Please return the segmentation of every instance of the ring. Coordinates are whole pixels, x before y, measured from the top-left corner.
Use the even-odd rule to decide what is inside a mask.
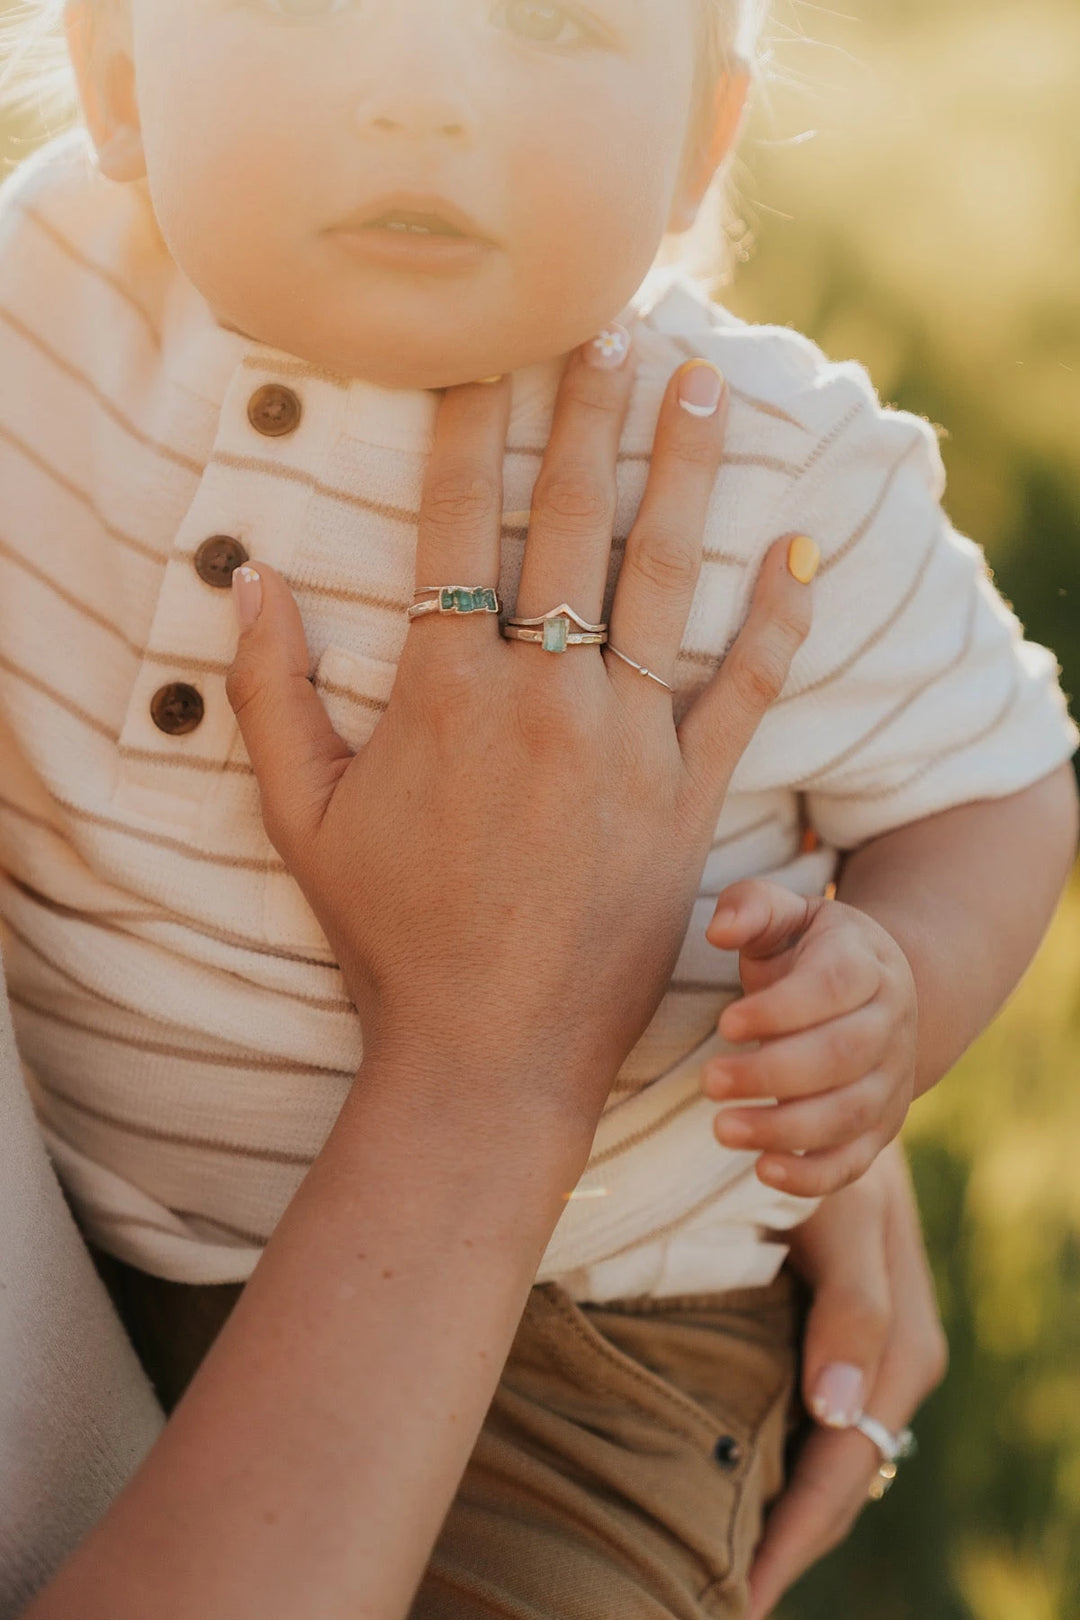
[[[568,647],[590,645],[605,645],[607,641],[607,628],[599,632],[569,633],[567,620],[563,618],[547,622],[542,629],[523,628],[515,624],[508,624],[502,631],[504,638],[541,644],[547,652],[563,653]]]
[[[880,1501],[891,1487],[897,1475],[897,1463],[914,1455],[918,1449],[916,1439],[910,1427],[893,1434],[881,1422],[862,1412],[852,1425],[865,1435],[878,1450],[882,1459],[876,1474],[868,1489],[869,1498],[874,1501]]]
[[[674,692],[674,688],[652,671],[636,662],[614,647],[609,640],[607,644],[607,650],[640,674],[660,685],[670,692]]]
[[[414,604],[406,611],[410,621],[433,613],[466,615],[479,612],[497,614],[501,612],[501,604],[496,590],[491,587],[447,586],[418,588],[414,593]]]
[[[604,623],[594,624],[587,621],[576,613],[566,602],[542,615],[530,618],[515,616],[511,617],[508,622],[515,627],[540,627],[547,623],[563,618],[573,622],[581,631],[589,633],[601,633],[609,627]]]

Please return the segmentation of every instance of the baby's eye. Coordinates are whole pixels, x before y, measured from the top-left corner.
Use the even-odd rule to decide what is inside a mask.
[[[545,0],[505,0],[498,10],[499,21],[512,32],[524,38],[541,42],[563,45],[580,43],[587,36],[585,28],[569,14],[565,7]]]

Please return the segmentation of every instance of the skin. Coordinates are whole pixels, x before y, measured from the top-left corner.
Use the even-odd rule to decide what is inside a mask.
[[[100,12],[90,64],[86,5],[69,11],[69,31],[87,115],[105,173],[119,180],[147,179],[157,220],[172,255],[224,323],[310,362],[391,387],[436,388],[511,371],[572,351],[620,313],[642,281],[667,230],[687,226],[741,116],[747,81],[725,81],[711,137],[687,151],[691,125],[700,136],[696,59],[701,0],[665,0],[663,7],[611,0],[548,7],[559,32],[553,41],[528,37],[513,0],[305,0],[311,15],[297,18],[298,0],[118,0]],[[460,272],[407,271],[358,262],[328,228],[390,192],[433,194],[467,213],[489,245]]]
[[[692,0],[666,0],[663,8],[597,0],[587,10],[607,31],[567,50],[515,37],[480,0],[359,0],[320,20],[285,23],[266,0],[110,0],[104,10],[83,0],[68,10],[69,37],[88,124],[107,176],[146,184],[168,246],[223,322],[314,363],[389,386],[438,387],[511,370],[567,352],[619,312],[651,262],[663,230],[685,228],[739,125],[747,83],[734,77],[717,86],[715,128],[703,143],[694,88]],[[724,1096],[782,1095],[781,1108],[751,1115],[762,1178],[798,1191],[824,1192],[850,1184],[896,1131],[912,1095],[943,1074],[1013,987],[1046,927],[1076,843],[1076,802],[1067,770],[1010,800],[966,806],[872,842],[848,859],[837,904],[785,921],[759,886],[737,902],[734,925],[713,924],[713,940],[740,949],[752,996],[724,1017],[728,1038],[764,1045],[727,1065]],[[432,189],[475,216],[494,244],[462,275],[391,274],[346,256],[326,228],[387,189]],[[554,481],[564,508],[544,536],[551,567],[523,578],[521,611],[540,611],[578,576],[577,521],[610,507],[603,454],[583,449]],[[773,1569],[794,1569],[815,1541],[805,1516],[787,1514],[768,1543]],[[660,558],[628,556],[624,571],[686,588],[668,548]],[[647,643],[654,612],[620,634],[652,668],[664,669]],[[841,1359],[870,1359],[872,1338],[853,1336]],[[851,1481],[815,1484],[843,1503]],[[677,458],[667,465],[675,489],[690,476]],[[776,926],[798,940],[776,957]],[[459,510],[473,500],[468,477],[456,492]]]

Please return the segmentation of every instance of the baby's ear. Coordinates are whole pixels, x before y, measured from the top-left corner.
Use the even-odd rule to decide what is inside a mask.
[[[674,197],[668,231],[675,234],[691,230],[706,193],[718,170],[733,150],[739,135],[746,110],[751,82],[749,72],[729,71],[722,74],[716,85],[710,106],[696,117],[679,186]]]
[[[84,117],[96,154],[99,168],[108,178],[123,182],[139,180],[145,176],[146,168],[135,88],[134,62],[130,32],[130,7],[126,4],[102,4],[100,0],[68,0],[64,15],[68,51],[76,77]]]

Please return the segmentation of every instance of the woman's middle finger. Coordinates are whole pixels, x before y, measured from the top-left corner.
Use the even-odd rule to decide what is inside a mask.
[[[632,338],[625,328],[615,325],[569,358],[559,390],[550,437],[534,491],[530,523],[514,617],[535,617],[567,602],[589,624],[600,620],[609,572],[613,526],[618,497],[616,471],[619,445],[633,384]]]

